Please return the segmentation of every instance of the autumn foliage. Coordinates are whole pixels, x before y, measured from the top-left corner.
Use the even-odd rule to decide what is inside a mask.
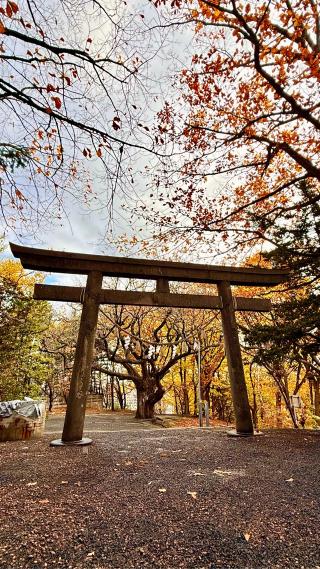
[[[170,165],[158,183],[166,187],[170,197],[163,196],[163,203],[191,220],[192,226],[200,231],[218,231],[226,240],[228,230],[241,231],[249,239],[263,237],[264,217],[278,216],[306,204],[297,187],[298,182],[307,180],[313,200],[319,198],[320,166],[319,161],[320,139],[319,91],[320,55],[319,6],[314,0],[265,2],[261,1],[240,2],[232,0],[218,1],[185,1],[171,2],[171,11],[176,21],[188,20],[193,27],[197,39],[196,48],[189,65],[179,76],[181,95],[174,101],[167,102],[159,117],[158,127],[184,156]],[[156,6],[170,2],[156,1]]]

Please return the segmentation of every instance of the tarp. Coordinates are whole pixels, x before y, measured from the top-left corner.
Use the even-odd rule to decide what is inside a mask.
[[[0,402],[0,418],[4,418],[9,417],[14,413],[25,417],[38,419],[41,415],[41,401],[37,401],[26,397],[24,400],[15,400],[3,402]]]

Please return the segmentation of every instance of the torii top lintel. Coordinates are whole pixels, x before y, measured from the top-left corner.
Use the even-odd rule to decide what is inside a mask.
[[[268,287],[276,285],[287,280],[289,274],[288,270],[223,266],[165,261],[136,259],[121,257],[115,257],[68,252],[31,248],[10,243],[11,250],[14,256],[20,259],[24,268],[34,270],[75,274],[88,274],[93,271],[99,272],[106,276],[114,276],[155,280],[164,279],[171,281],[207,283],[217,283],[226,281],[233,285],[256,286]]]

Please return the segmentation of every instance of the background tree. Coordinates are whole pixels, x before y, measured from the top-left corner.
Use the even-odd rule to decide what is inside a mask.
[[[50,371],[46,377],[43,389],[48,398],[48,407],[50,412],[56,402],[67,402],[77,339],[80,319],[78,310],[70,309],[64,309],[54,312],[51,321],[50,326],[42,336],[41,341],[40,348],[43,354],[50,358],[51,362]]]
[[[320,371],[319,360],[320,347],[319,338],[319,300],[317,295],[303,296],[300,290],[293,293],[286,293],[287,300],[275,305],[272,313],[261,322],[253,323],[251,318],[250,327],[241,327],[245,334],[245,339],[249,346],[255,350],[251,353],[253,357],[252,363],[263,366],[274,380],[278,388],[280,399],[282,398],[290,414],[295,427],[299,426],[289,400],[291,394],[298,394],[300,389],[305,382],[309,380],[311,388],[315,390],[315,399],[317,400],[316,392],[319,386]],[[280,400],[278,406],[282,407]]]
[[[51,359],[42,353],[40,347],[42,334],[49,328],[51,316],[51,306],[47,303],[40,303],[32,300],[33,287],[36,277],[30,275],[22,269],[20,263],[4,259],[0,264],[0,400],[7,400],[19,398],[26,396],[37,397],[41,394],[41,387],[50,374]]]
[[[154,414],[154,406],[164,395],[165,391],[162,381],[171,368],[181,360],[194,353],[193,345],[199,329],[199,322],[194,322],[192,327],[187,327],[186,321],[181,316],[180,311],[141,308],[116,307],[111,311],[101,310],[104,317],[98,325],[97,360],[92,369],[102,371],[121,380],[128,380],[133,382],[137,390],[137,418],[152,418]],[[113,370],[104,368],[98,361],[105,358],[116,364]],[[208,332],[206,349],[209,349],[209,339],[213,334]],[[207,330],[210,325],[207,320]],[[202,326],[205,321],[202,317]]]

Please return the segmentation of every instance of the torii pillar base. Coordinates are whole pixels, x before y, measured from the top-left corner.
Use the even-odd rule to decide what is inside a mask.
[[[264,433],[260,431],[255,431],[247,433],[243,433],[239,432],[234,429],[227,432],[227,436],[231,437],[244,438],[255,436],[260,436],[264,435]]]
[[[82,438],[82,439],[78,441],[74,441],[66,442],[61,439],[57,439],[50,442],[50,446],[56,447],[65,446],[87,446],[92,444],[92,439],[88,438]]]

